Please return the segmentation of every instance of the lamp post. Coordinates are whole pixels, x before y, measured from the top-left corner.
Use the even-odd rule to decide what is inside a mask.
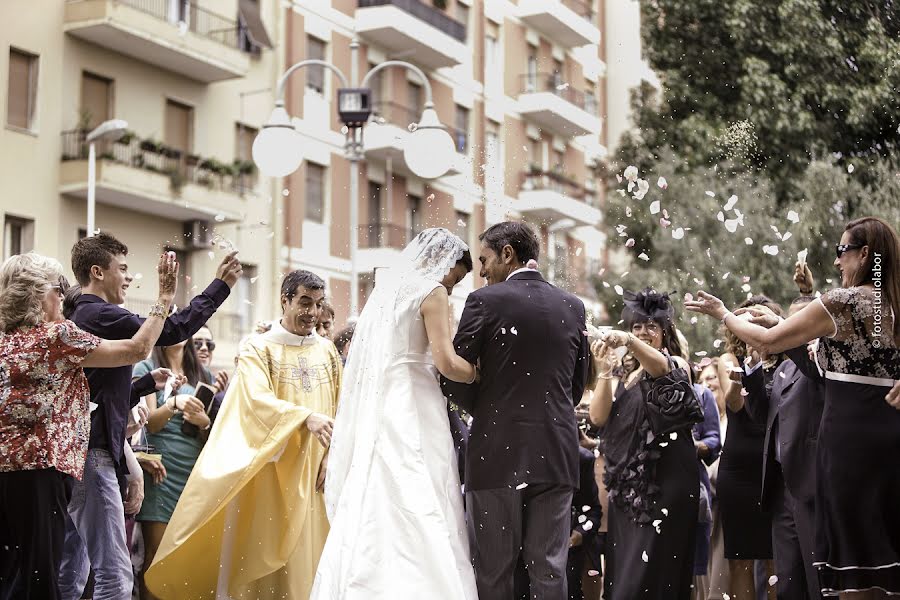
[[[254,161],[262,173],[275,177],[283,177],[295,171],[302,161],[301,137],[284,106],[284,98],[287,79],[302,67],[320,66],[330,70],[338,79],[341,86],[337,91],[338,114],[345,130],[345,156],[351,164],[350,177],[350,306],[351,318],[358,315],[359,282],[358,277],[359,164],[363,157],[363,129],[372,113],[371,90],[366,86],[376,73],[388,67],[400,67],[413,71],[422,80],[426,96],[422,117],[405,142],[404,157],[411,171],[419,177],[430,179],[442,176],[449,170],[455,151],[453,139],[440,122],[434,109],[431,85],[423,71],[414,65],[404,61],[391,60],[377,65],[367,72],[360,83],[358,76],[359,39],[355,36],[351,42],[351,77],[349,81],[335,65],[319,60],[305,60],[291,65],[277,81],[275,107],[269,119],[255,139],[252,150]]]
[[[96,180],[96,161],[95,142],[99,140],[115,141],[122,137],[126,132],[128,124],[124,119],[112,119],[104,122],[87,134],[86,141],[89,145],[88,168],[87,213],[87,237],[94,236],[95,226],[96,200],[95,196]]]

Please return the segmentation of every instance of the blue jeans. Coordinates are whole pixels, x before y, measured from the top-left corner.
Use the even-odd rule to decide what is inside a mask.
[[[59,580],[60,593],[63,600],[78,600],[86,584],[91,566],[95,574],[94,600],[130,600],[133,587],[133,575],[129,552],[126,541],[124,507],[114,463],[109,453],[101,449],[89,449],[87,457],[83,480],[75,483],[68,509],[63,557]]]

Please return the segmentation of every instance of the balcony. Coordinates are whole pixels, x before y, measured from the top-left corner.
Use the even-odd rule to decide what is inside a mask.
[[[246,210],[242,195],[254,187],[256,179],[255,165],[249,161],[226,164],[213,159],[186,154],[151,140],[141,140],[131,133],[116,143],[101,142],[96,144],[96,200],[98,204],[104,204],[146,214],[182,221],[196,220],[215,221],[241,221]],[[84,140],[85,133],[81,131],[67,131],[62,134],[60,193],[83,200],[87,198],[88,147]]]
[[[384,101],[374,103],[372,120],[366,125],[364,133],[364,152],[367,160],[373,159],[383,163],[391,159],[393,172],[407,176],[413,176],[404,159],[403,151],[406,139],[410,135],[409,126],[419,121],[422,112],[397,103]],[[457,175],[465,169],[468,140],[467,133],[448,128],[456,146],[458,153],[446,175]]]
[[[557,43],[567,48],[582,46],[590,44],[594,45],[599,44],[602,35],[596,24],[595,15],[589,3],[579,0],[519,0],[518,16],[525,23],[544,34]]]
[[[205,83],[244,77],[250,70],[250,54],[242,49],[243,39],[237,22],[209,11],[188,0],[67,0],[65,6],[64,31],[75,37]]]
[[[398,266],[401,252],[416,235],[414,230],[398,225],[387,223],[374,223],[358,227],[359,252],[358,257],[360,272],[369,272],[379,268]]]
[[[595,98],[571,87],[568,83],[562,81],[558,74],[536,74],[521,75],[521,91],[518,97],[519,113],[549,132],[565,137],[571,137],[587,135],[600,135],[602,128],[602,122],[598,114],[598,106]]]
[[[602,213],[585,202],[585,189],[561,173],[532,168],[524,174],[518,198],[514,206],[523,216],[535,218],[549,225],[570,218],[575,226],[597,226],[602,218]]]
[[[432,70],[443,67],[453,67],[468,60],[469,54],[466,44],[466,27],[443,12],[419,0],[358,0],[358,7],[355,13],[356,30],[363,39],[385,49],[389,55],[400,57]]]

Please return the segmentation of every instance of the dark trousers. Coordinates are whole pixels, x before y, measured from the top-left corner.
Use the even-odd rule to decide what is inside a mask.
[[[778,579],[776,588],[778,600],[819,600],[823,597],[819,591],[816,571],[813,566],[815,546],[815,523],[814,506],[806,505],[795,498],[786,487],[778,464],[774,463],[776,472],[772,490],[772,532],[775,568]]]
[[[515,575],[520,556],[525,565],[529,579],[530,597],[534,600],[565,600],[568,594],[566,572],[571,524],[571,507],[573,488],[565,486],[533,484],[519,490],[507,488],[467,491],[466,498],[467,520],[479,600],[513,600],[515,596]]]
[[[58,576],[62,556],[67,505],[71,494],[72,478],[54,469],[0,472],[0,600],[55,600],[59,599]]]

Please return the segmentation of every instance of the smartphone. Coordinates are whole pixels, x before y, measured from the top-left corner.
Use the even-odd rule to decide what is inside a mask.
[[[201,382],[196,385],[194,396],[202,402],[208,415],[215,395],[218,390],[211,385]]]

